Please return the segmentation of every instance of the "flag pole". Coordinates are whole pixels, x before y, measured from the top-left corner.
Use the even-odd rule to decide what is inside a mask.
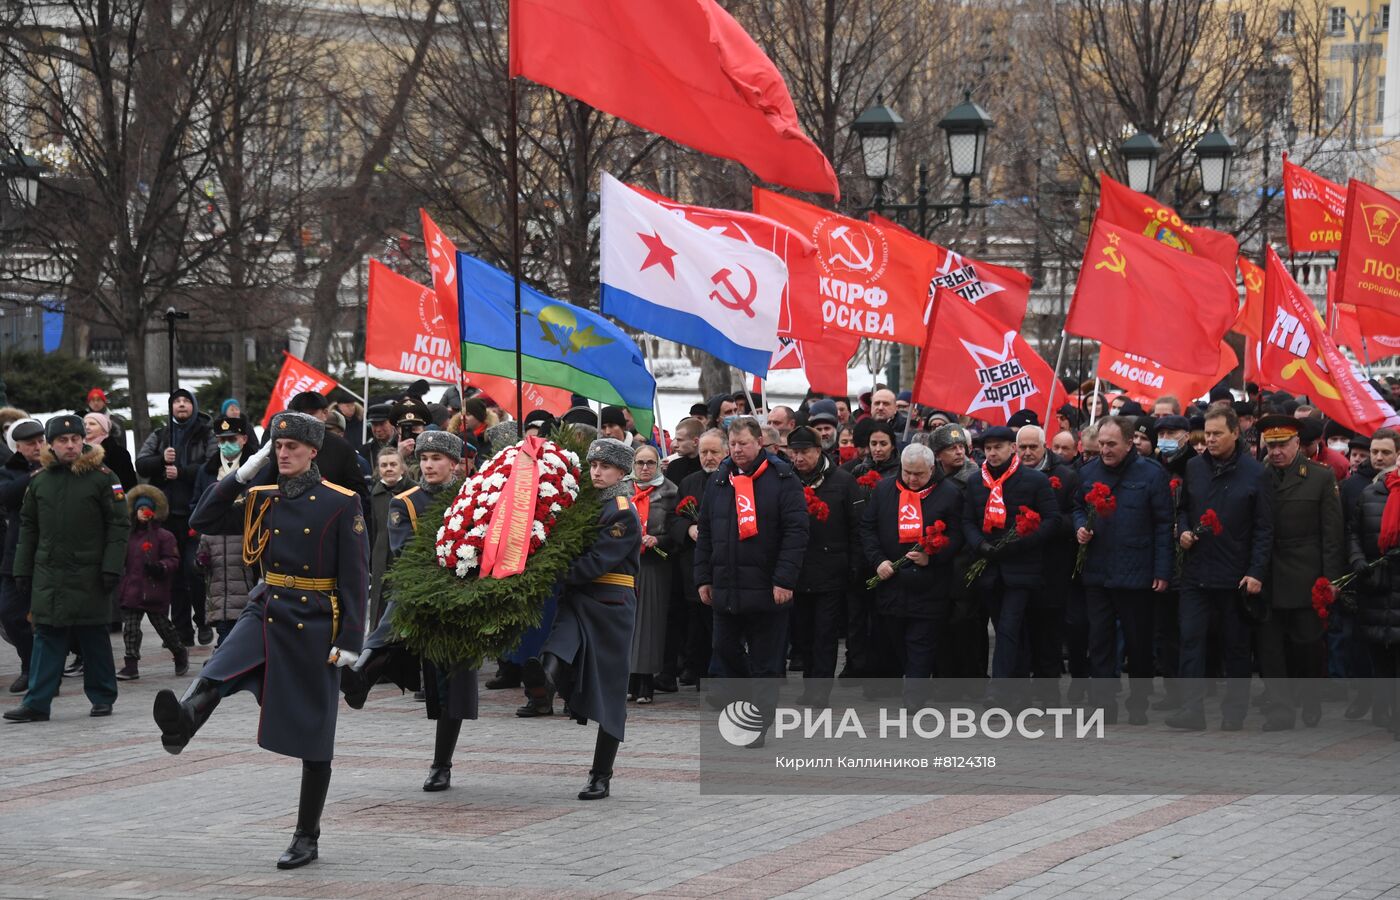
[[[750,415],[757,417],[757,411],[752,393],[749,386],[749,373],[740,370],[742,388],[747,399]]]
[[[1091,426],[1095,424],[1097,416],[1097,401],[1100,391],[1100,380],[1096,375],[1093,391],[1090,400],[1090,418],[1089,425]]]
[[[364,397],[361,401],[365,407],[365,411],[362,417],[362,444],[368,443],[368,423],[369,391],[369,364],[367,358],[363,363],[364,379],[363,377]]]
[[[1049,392],[1045,417],[1044,421],[1047,425],[1052,413],[1056,388],[1059,386],[1059,380],[1066,353],[1068,334],[1063,328],[1051,386]]]
[[[515,341],[516,423],[522,423],[524,416],[522,338],[522,294],[521,287],[522,247],[520,217],[519,155],[519,124],[517,78],[508,75],[508,130],[507,139],[509,160],[508,169],[508,184],[511,227],[511,273],[513,281]]]
[[[1366,377],[1370,380],[1371,376],[1371,363],[1368,345],[1364,333],[1361,336],[1364,365]]]

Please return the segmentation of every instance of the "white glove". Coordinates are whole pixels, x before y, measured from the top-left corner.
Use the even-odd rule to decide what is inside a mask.
[[[373,648],[366,648],[359,654],[357,659],[351,667],[353,671],[359,672],[364,668],[373,652]],[[346,651],[340,651],[343,653]]]
[[[337,667],[346,667],[353,666],[359,658],[359,654],[349,650],[333,647],[328,658],[328,663]]]
[[[267,464],[272,452],[274,442],[269,440],[262,448],[239,467],[234,474],[240,484],[249,484],[262,468]]]

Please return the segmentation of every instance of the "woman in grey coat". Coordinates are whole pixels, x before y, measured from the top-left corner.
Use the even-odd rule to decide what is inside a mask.
[[[660,471],[658,451],[649,444],[636,448],[633,470],[635,491],[632,499],[642,527],[642,552],[637,588],[637,614],[632,638],[629,696],[640,704],[651,704],[654,694],[654,674],[663,668],[668,609],[672,588],[673,568],[666,556],[673,549],[666,525],[674,513],[679,490]]]

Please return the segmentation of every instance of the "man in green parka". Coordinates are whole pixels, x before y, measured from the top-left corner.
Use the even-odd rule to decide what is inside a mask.
[[[21,705],[2,716],[10,722],[48,721],[51,701],[58,689],[71,638],[84,656],[84,688],[94,717],[110,715],[118,692],[108,627],[111,617],[111,596],[123,569],[129,525],[121,483],[104,463],[102,447],[84,445],[84,420],[71,414],[50,418],[45,427],[49,448],[44,454],[45,469],[33,478],[22,502],[14,579],[23,587],[26,581],[32,596],[31,614],[35,632],[28,690]]]

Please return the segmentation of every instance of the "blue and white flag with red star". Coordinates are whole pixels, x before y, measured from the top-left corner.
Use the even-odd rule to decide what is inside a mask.
[[[789,273],[779,255],[698,226],[603,172],[601,199],[601,274],[602,312],[648,333],[700,349],[744,371],[765,376],[773,353],[779,344],[777,335],[783,292]]]

